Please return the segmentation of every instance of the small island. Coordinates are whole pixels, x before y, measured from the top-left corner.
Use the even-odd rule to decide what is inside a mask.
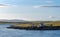
[[[10,27],[6,27],[9,28],[18,29],[31,30],[60,30],[60,21],[42,21],[44,22],[39,21],[36,21],[32,22],[20,22],[15,25],[11,25]]]

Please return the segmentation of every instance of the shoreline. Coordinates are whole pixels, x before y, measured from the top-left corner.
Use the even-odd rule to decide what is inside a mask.
[[[12,29],[17,29],[28,30],[60,30],[60,26],[51,26],[53,27],[49,26],[39,27],[16,27],[10,26],[12,27],[6,27]]]

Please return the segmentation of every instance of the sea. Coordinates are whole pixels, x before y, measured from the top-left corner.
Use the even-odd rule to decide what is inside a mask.
[[[60,37],[60,30],[23,30],[15,29],[11,29],[5,28],[11,26],[9,25],[14,25],[12,24],[0,24],[0,37]]]

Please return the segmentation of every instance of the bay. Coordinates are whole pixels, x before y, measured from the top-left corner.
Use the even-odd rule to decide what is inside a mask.
[[[13,24],[0,24],[0,37],[60,37],[60,30],[25,30],[13,29],[9,29],[5,27],[8,27]]]

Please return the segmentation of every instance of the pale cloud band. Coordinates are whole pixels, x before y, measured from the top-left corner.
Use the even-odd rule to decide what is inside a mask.
[[[9,5],[1,4],[0,3],[0,8],[7,7]]]
[[[39,5],[37,6],[33,6],[33,8],[39,8],[44,7],[42,8],[47,7],[60,7],[60,6],[55,6],[49,5],[51,6],[47,5],[48,6],[44,5]]]
[[[0,4],[0,8],[4,8],[13,7],[17,7],[17,5],[5,4]]]

